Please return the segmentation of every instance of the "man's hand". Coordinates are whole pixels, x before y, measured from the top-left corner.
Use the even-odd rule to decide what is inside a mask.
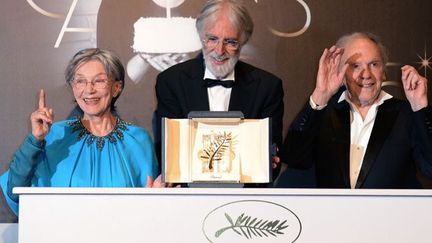
[[[427,79],[420,75],[414,67],[406,65],[401,68],[402,72],[402,77],[401,77],[405,94],[410,104],[413,111],[417,111],[427,106],[428,105],[427,94]]]
[[[275,169],[279,166],[280,162],[280,157],[276,156],[272,157],[272,168]]]
[[[317,77],[315,90],[312,94],[312,99],[316,104],[321,105],[326,105],[330,99],[339,89],[343,84],[344,76],[346,71],[348,67],[348,64],[344,64],[340,69],[340,64],[342,55],[345,49],[341,48],[337,48],[333,46],[329,49],[325,49],[320,59],[319,63],[319,67]]]

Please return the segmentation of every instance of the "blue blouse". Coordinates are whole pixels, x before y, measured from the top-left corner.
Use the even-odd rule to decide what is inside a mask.
[[[111,133],[103,137],[97,137],[91,134],[83,125],[79,119],[74,119],[57,122],[53,124],[44,141],[40,142],[30,133],[16,152],[8,170],[0,178],[0,185],[5,195],[6,200],[14,213],[18,215],[18,196],[12,193],[12,188],[25,186],[48,187],[145,187],[148,175],[154,180],[158,174],[158,166],[151,137],[145,129],[127,123],[117,117],[117,124]]]

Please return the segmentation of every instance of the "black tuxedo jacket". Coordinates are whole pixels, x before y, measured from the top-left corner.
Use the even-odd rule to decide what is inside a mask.
[[[420,186],[415,179],[416,167],[428,177],[432,177],[432,110],[430,106],[413,113],[408,102],[391,98],[379,106],[377,115],[367,147],[357,183],[355,188],[416,188]],[[308,102],[304,107],[290,127],[284,145],[283,160],[288,162],[288,167],[301,168],[308,168],[315,163],[316,178],[317,186],[324,188],[350,188],[349,168],[350,138],[350,105],[345,101],[338,103],[335,96],[326,108],[320,111],[313,110]]]
[[[282,81],[275,76],[265,71],[240,61],[235,65],[235,84],[232,90],[230,98],[229,107],[229,111],[242,111],[246,119],[259,119],[269,117],[272,119],[272,140],[279,145],[282,143],[283,115],[284,110],[283,103],[283,94]],[[202,54],[196,58],[173,66],[158,75],[156,83],[157,108],[156,115],[156,125],[158,133],[155,137],[160,136],[160,118],[164,117],[173,118],[187,118],[189,111],[209,111],[209,106],[207,88],[203,79],[205,68]]]

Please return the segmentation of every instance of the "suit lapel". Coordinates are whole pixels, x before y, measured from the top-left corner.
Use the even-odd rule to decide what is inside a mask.
[[[339,167],[341,173],[343,178],[343,182],[345,187],[350,187],[349,163],[350,159],[349,153],[350,151],[350,109],[349,104],[345,101],[335,104],[335,109],[332,111],[336,114],[331,115],[332,119],[332,123],[333,127],[337,146]]]
[[[235,84],[232,89],[230,97],[229,108],[230,111],[242,111],[246,118],[251,112],[248,110],[252,108],[251,102],[255,99],[253,98],[256,94],[258,82],[253,82],[254,80],[252,76],[248,74],[248,72],[244,70],[245,67],[241,61],[236,64],[235,71]]]
[[[195,61],[190,67],[190,69],[184,71],[182,77],[180,81],[186,83],[183,86],[184,90],[183,90],[186,95],[187,105],[189,111],[209,111],[209,106],[207,88],[205,85],[203,78],[205,69],[202,54],[199,54]]]
[[[391,109],[393,103],[391,99],[379,106],[377,114],[370,138],[367,147],[358,179],[356,183],[356,188],[361,188],[363,185],[367,177],[369,172],[375,161],[377,156],[381,150],[382,147],[385,141],[392,129],[398,114],[398,110]]]

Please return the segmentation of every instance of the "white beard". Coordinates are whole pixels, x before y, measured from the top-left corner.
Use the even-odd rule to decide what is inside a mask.
[[[230,56],[229,54],[225,54],[221,56],[218,55],[213,52],[209,52],[211,53],[203,53],[206,67],[207,67],[214,76],[219,79],[225,78],[227,76],[233,71],[235,66],[239,59],[239,54],[237,54]],[[227,58],[225,57],[229,57],[226,63],[222,65],[215,65],[208,59],[214,59],[212,58],[220,59]]]

